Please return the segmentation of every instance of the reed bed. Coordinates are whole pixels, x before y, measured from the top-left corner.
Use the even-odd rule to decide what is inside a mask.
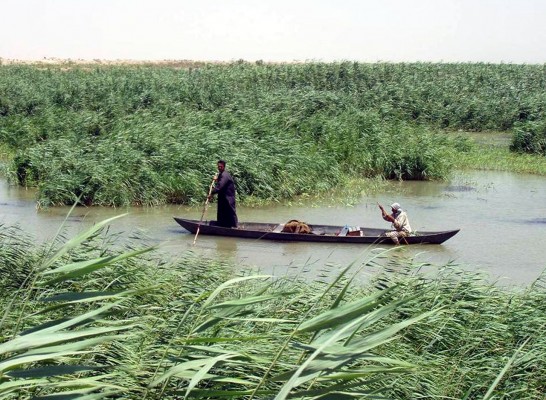
[[[453,167],[460,169],[485,170],[491,170],[508,171],[516,173],[525,173],[546,176],[546,157],[543,157],[525,153],[512,152],[505,148],[500,148],[496,146],[477,146],[470,151],[460,154]]]
[[[546,156],[546,120],[533,121],[526,121],[521,123],[515,124],[514,129],[513,140],[510,149],[514,152],[536,154]]]
[[[148,399],[189,398],[274,399],[427,398],[499,398],[542,399],[546,388],[546,341],[544,337],[546,280],[542,278],[527,288],[499,288],[480,275],[451,264],[434,270],[393,251],[371,254],[367,261],[325,270],[322,279],[309,283],[297,277],[270,277],[217,260],[202,258],[189,252],[176,259],[166,259],[141,240],[120,243],[105,230],[116,218],[105,221],[71,239],[58,238],[53,245],[33,246],[25,234],[12,227],[0,226],[2,309],[0,351],[0,398],[143,398]],[[358,278],[363,270],[376,271],[365,283]],[[378,267],[377,257],[388,257],[386,266]]]
[[[382,177],[388,179],[444,179],[468,145],[454,135],[441,134],[439,130],[498,130],[519,129],[514,141],[514,151],[540,150],[544,132],[538,128],[544,119],[545,97],[544,65],[450,64],[412,64],[312,63],[293,65],[237,62],[219,65],[209,64],[157,66],[0,65],[0,145],[10,154],[6,172],[11,182],[26,186],[38,186],[38,206],[70,205],[77,199],[88,205],[118,206],[132,204],[199,203],[204,196],[218,158],[224,158],[237,181],[241,201],[275,201],[332,189],[352,177]]]

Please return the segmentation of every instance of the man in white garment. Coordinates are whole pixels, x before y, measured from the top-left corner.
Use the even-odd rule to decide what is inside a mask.
[[[387,221],[392,223],[393,231],[388,231],[384,234],[391,238],[396,245],[400,244],[401,237],[407,243],[404,238],[410,235],[411,229],[408,217],[405,211],[403,211],[399,203],[393,203],[391,207],[392,214],[388,214],[380,204],[379,206],[382,212],[383,219]]]

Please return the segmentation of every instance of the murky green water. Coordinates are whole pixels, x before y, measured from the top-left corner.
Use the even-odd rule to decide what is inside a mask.
[[[439,264],[454,261],[467,269],[483,271],[502,284],[517,285],[532,283],[546,268],[546,259],[543,244],[546,232],[546,177],[496,172],[474,172],[461,174],[449,182],[395,182],[383,193],[364,198],[355,206],[276,205],[260,208],[238,208],[239,221],[285,222],[290,219],[300,219],[310,223],[390,227],[381,219],[376,201],[386,206],[397,200],[408,213],[413,230],[446,230],[460,228],[461,232],[442,245],[412,246],[400,249],[418,261]],[[75,234],[96,222],[126,212],[130,214],[113,222],[112,230],[127,235],[138,233],[147,236],[153,243],[161,243],[161,251],[177,254],[190,251],[212,257],[221,256],[245,265],[258,266],[262,272],[278,274],[291,273],[306,274],[311,278],[317,277],[328,263],[340,268],[352,262],[359,263],[368,259],[377,249],[371,246],[309,243],[288,243],[201,236],[192,247],[194,237],[174,222],[173,215],[199,219],[202,209],[173,206],[155,208],[135,208],[121,209],[99,208],[78,208],[66,221],[63,230],[67,235]],[[19,188],[8,187],[5,181],[0,181],[0,224],[18,224],[39,241],[47,241],[54,237],[67,215],[69,208],[65,207],[39,211],[35,209],[34,192]],[[214,219],[216,210],[214,203],[208,210],[206,216]]]

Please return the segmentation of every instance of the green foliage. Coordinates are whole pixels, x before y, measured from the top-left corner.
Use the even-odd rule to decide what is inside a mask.
[[[159,399],[178,398],[282,399],[287,398],[489,398],[494,397],[542,399],[546,380],[546,338],[541,334],[546,324],[546,281],[542,278],[524,290],[501,289],[474,273],[469,273],[448,264],[434,274],[418,272],[421,265],[389,251],[388,265],[363,284],[358,278],[362,269],[378,268],[373,260],[329,273],[324,281],[307,282],[289,277],[273,278],[248,272],[233,274],[235,266],[185,253],[179,259],[167,254],[150,253],[142,241],[125,244],[122,249],[103,235],[102,229],[114,222],[112,218],[63,243],[33,247],[22,233],[0,226],[1,239],[26,250],[9,253],[10,260],[1,259],[0,265],[29,278],[17,288],[12,288],[16,280],[0,282],[5,295],[0,300],[4,314],[0,322],[0,398],[44,397],[50,395]]]
[[[6,293],[25,285],[29,277],[32,273],[35,258],[32,252],[34,245],[29,237],[16,226],[6,226],[0,223],[0,293]]]
[[[400,378],[401,387],[393,397],[398,398],[490,398],[494,397],[540,399],[544,392],[545,375],[539,371],[546,362],[541,354],[546,343],[538,333],[545,327],[544,306],[540,305],[546,295],[544,275],[528,288],[503,289],[488,281],[486,275],[462,272],[457,266],[445,265],[434,277],[402,278],[403,272],[409,272],[407,268],[396,267],[396,275],[388,274],[377,277],[380,285],[397,284],[401,291],[400,295],[405,296],[424,286],[427,290],[425,295],[408,307],[414,312],[442,306],[445,313],[428,320],[426,324],[418,324],[408,330],[403,340],[385,352],[400,351],[414,354],[415,358],[410,357],[406,361],[415,362],[422,359],[425,363],[414,376],[406,375]]]
[[[531,154],[527,153],[511,152],[508,148],[495,146],[476,146],[466,152],[458,153],[454,165],[456,168],[497,170],[508,171],[515,173],[521,173],[546,175],[546,157]]]
[[[546,120],[539,121],[532,121],[516,124],[514,130],[512,143],[510,149],[517,152],[536,154],[546,156]]]
[[[70,204],[78,197],[85,204],[118,206],[131,204],[198,203],[202,201],[213,173],[216,159],[224,158],[237,181],[240,199],[280,200],[303,194],[331,189],[352,175],[401,179],[439,179],[446,178],[452,158],[443,155],[468,150],[461,141],[446,140],[429,133],[439,128],[473,130],[510,129],[516,124],[544,121],[544,67],[527,65],[457,64],[409,64],[313,63],[289,65],[238,62],[226,65],[206,64],[189,68],[162,66],[46,66],[0,65],[0,145],[9,147],[14,155],[6,170],[10,179],[18,184],[38,187],[40,206]],[[521,146],[535,151],[535,140],[532,146]]]
[[[107,396],[122,392],[123,388],[107,381],[114,375],[107,372],[112,366],[101,361],[101,353],[106,355],[112,342],[126,338],[125,332],[135,327],[135,323],[119,318],[113,322],[112,317],[129,293],[112,291],[77,293],[69,281],[80,278],[100,269],[110,267],[117,262],[147,251],[143,250],[122,255],[59,266],[65,256],[82,243],[92,238],[95,233],[112,220],[107,220],[70,240],[54,252],[40,252],[40,257],[10,253],[11,260],[1,263],[3,273],[6,267],[26,259],[30,261],[31,267],[18,272],[25,272],[25,279],[2,300],[3,309],[0,327],[2,334],[0,341],[0,398],[17,398],[26,397],[43,398],[58,394],[74,398],[94,393]],[[52,296],[51,283],[62,284],[73,290],[61,290],[57,296]],[[17,282],[2,282],[1,288],[5,290]],[[8,237],[16,243],[18,238],[8,231]],[[56,277],[51,280],[50,275]]]

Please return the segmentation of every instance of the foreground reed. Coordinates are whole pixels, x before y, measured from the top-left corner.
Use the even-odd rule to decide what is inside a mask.
[[[546,338],[541,334],[545,323],[545,282],[542,278],[529,287],[518,290],[500,289],[480,276],[451,265],[440,267],[436,273],[421,271],[422,265],[390,252],[376,254],[362,264],[351,264],[319,281],[309,282],[296,278],[259,275],[249,270],[233,277],[234,266],[188,253],[179,258],[162,255],[139,241],[123,244],[112,243],[102,228],[116,222],[112,218],[69,240],[57,240],[53,246],[35,247],[25,234],[10,227],[0,227],[0,261],[2,305],[0,356],[0,398],[97,398],[112,397],[157,399],[174,398],[316,399],[337,398],[507,398],[540,399],[545,391]],[[357,283],[361,271],[373,268],[378,271],[368,283]],[[376,257],[388,257],[388,265],[378,268]]]

